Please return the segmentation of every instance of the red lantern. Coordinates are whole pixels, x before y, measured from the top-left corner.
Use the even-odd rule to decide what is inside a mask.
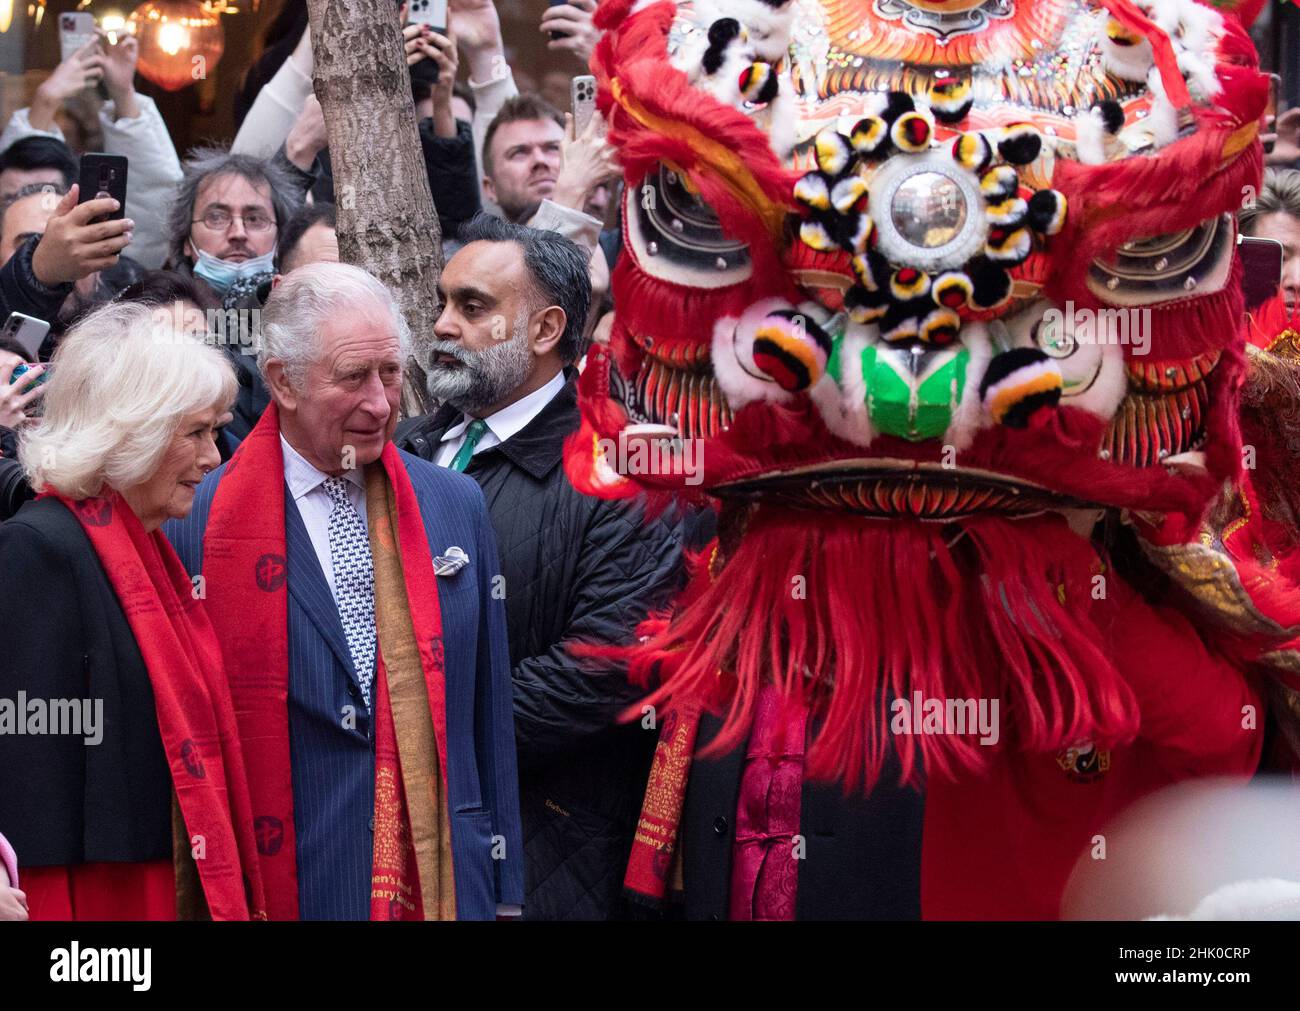
[[[128,20],[129,29],[139,41],[138,71],[146,79],[169,91],[178,90],[210,75],[219,61],[224,47],[224,35],[219,16],[197,0],[148,0],[132,12]]]

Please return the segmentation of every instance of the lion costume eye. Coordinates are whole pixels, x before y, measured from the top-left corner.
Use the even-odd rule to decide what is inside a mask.
[[[1069,314],[1049,301],[1039,301],[1006,320],[1006,328],[1012,347],[1035,347],[1057,363],[1063,380],[1061,405],[1081,408],[1108,419],[1114,414],[1127,389],[1123,348],[1114,342],[1092,339],[1086,328],[1081,332]]]
[[[1073,333],[1068,331],[1062,320],[1053,317],[1042,319],[1035,323],[1032,330],[1034,344],[1051,358],[1059,360],[1069,359],[1079,351],[1080,346]]]

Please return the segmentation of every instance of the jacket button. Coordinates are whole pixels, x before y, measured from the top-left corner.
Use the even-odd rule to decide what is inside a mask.
[[[715,819],[713,825],[715,833],[721,836],[726,834],[728,826],[727,818],[720,816]]]
[[[374,831],[374,821],[373,817],[368,819],[368,828],[371,833],[375,832]]]

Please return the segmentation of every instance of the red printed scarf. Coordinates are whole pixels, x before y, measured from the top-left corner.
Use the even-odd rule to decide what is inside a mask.
[[[396,448],[390,442],[367,475],[369,524],[375,564],[379,657],[375,685],[376,753],[375,832],[371,919],[421,919],[454,916],[445,797],[446,739],[445,687],[439,602],[432,561],[416,496]],[[219,635],[249,773],[256,838],[271,920],[298,919],[297,871],[288,724],[287,572],[283,460],[277,409],[274,402],[229,462],[213,501],[204,539],[204,567],[209,613]],[[382,576],[398,564],[405,592],[388,593]],[[377,515],[374,494],[385,494],[392,507]],[[411,647],[399,658],[392,644],[405,640]]]
[[[107,490],[106,495],[76,501],[55,495],[79,520],[104,568],[133,633],[150,678],[164,751],[209,913],[214,920],[266,919],[267,913],[252,824],[252,812],[234,709],[221,667],[221,655],[214,630],[177,555],[161,531],[148,532],[117,491]]]

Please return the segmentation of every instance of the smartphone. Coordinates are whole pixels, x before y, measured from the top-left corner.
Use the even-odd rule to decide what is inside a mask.
[[[86,153],[81,156],[80,163],[78,204],[83,203],[101,196],[110,196],[117,199],[119,206],[116,212],[98,217],[96,221],[119,219],[125,216],[128,160],[125,156],[96,153]]]
[[[409,0],[408,13],[408,23],[420,23],[427,24],[434,33],[446,36],[447,31],[448,13],[448,0]]]
[[[572,79],[571,86],[572,112],[574,120],[575,137],[580,136],[596,113],[596,97],[597,89],[595,77],[591,75],[580,75]]]
[[[1246,310],[1254,309],[1276,295],[1280,286],[1283,266],[1283,246],[1279,240],[1241,236],[1239,240],[1238,250],[1243,266],[1242,286]]]
[[[565,32],[552,31],[547,33],[552,40],[556,40],[569,37],[569,33]],[[551,7],[563,6],[567,4],[568,0],[549,0],[548,6]]]
[[[1270,81],[1268,101],[1265,112],[1265,121],[1271,131],[1276,128],[1276,117],[1281,113],[1280,98],[1282,83],[1281,78],[1277,73],[1269,74]],[[1275,141],[1270,140],[1263,142],[1265,154],[1271,154],[1275,145]]]
[[[30,392],[46,382],[50,374],[48,366],[34,381],[18,392],[25,394]],[[18,383],[21,377],[31,370],[32,366],[25,364],[19,364],[12,372],[10,382],[10,386]],[[36,416],[36,412],[32,411],[32,416]]]
[[[38,356],[38,351],[50,329],[50,323],[18,312],[13,312],[9,316],[0,332],[0,337],[8,338],[21,347],[28,358],[35,360]]]
[[[96,24],[94,15],[88,12],[67,12],[59,15],[59,28],[61,51],[61,60],[64,61],[96,38]]]

